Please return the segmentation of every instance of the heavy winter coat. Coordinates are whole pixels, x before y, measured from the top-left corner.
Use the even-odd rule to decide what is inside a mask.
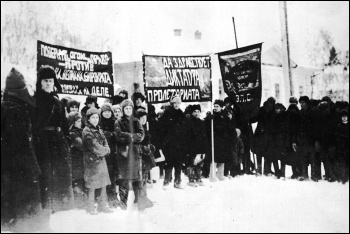
[[[297,137],[301,122],[300,111],[296,105],[293,104],[289,106],[287,111],[286,114],[288,121],[288,136],[287,155],[285,163],[292,166],[297,166],[300,162],[301,158],[301,154],[298,153],[294,151],[293,146],[294,143],[297,143]]]
[[[187,141],[188,147],[187,145],[188,153],[192,156],[194,156],[198,154],[206,154],[208,151],[210,147],[210,143],[208,140],[207,131],[205,123],[203,120],[197,118],[191,117],[188,124],[188,143]]]
[[[171,107],[165,111],[163,116],[159,119],[162,141],[161,150],[162,148],[166,161],[167,162],[183,162],[184,158],[187,151],[186,147],[187,145],[187,120],[184,113],[181,109],[176,110],[172,107]]]
[[[72,185],[71,156],[70,149],[65,137],[68,135],[68,126],[63,105],[54,93],[47,93],[40,90],[35,94],[36,102],[36,119],[35,124],[38,134],[38,141],[36,145],[37,158],[42,171],[40,184],[42,195],[43,208],[50,208],[54,211],[68,210],[74,208],[74,203]],[[51,131],[47,129],[51,127]]]
[[[80,128],[73,127],[70,131],[71,148],[72,164],[72,178],[73,182],[75,180],[84,179],[84,161],[83,148],[82,135],[83,129],[78,129]]]
[[[143,140],[145,136],[144,130],[139,121],[139,120],[134,117],[129,117],[123,116],[121,119],[115,122],[115,127],[117,146],[118,151],[117,152],[117,180],[132,181],[142,181],[142,161],[140,153],[140,144]]]
[[[38,179],[41,172],[37,159],[33,144],[34,134],[33,136],[32,122],[34,115],[35,107],[30,105],[23,101],[13,97],[9,96],[5,93],[4,98],[1,104],[1,193],[1,221],[14,219],[17,220],[29,219],[40,213],[42,208],[40,190]]]
[[[214,113],[213,122],[214,120],[214,159],[216,163],[230,163],[231,159],[230,148],[230,143],[232,144],[230,136],[229,119],[225,116],[223,112],[219,113]]]
[[[84,175],[85,185],[88,188],[92,188],[96,189],[104,187],[111,184],[105,157],[109,155],[110,151],[107,141],[102,131],[99,126],[95,127],[89,123],[84,129],[82,136],[83,145],[84,153],[84,159],[85,171]]]
[[[107,119],[102,116],[101,115],[100,127],[104,134],[106,138],[111,151],[110,155],[107,158],[106,156],[106,160],[108,167],[111,167],[116,165],[116,139],[114,131],[114,127],[116,119],[113,116],[109,119]]]
[[[265,107],[260,107],[260,108],[256,117],[251,118],[251,123],[258,123],[254,134],[254,140],[253,145],[254,145],[253,149],[255,154],[262,156],[266,156],[267,148],[267,143],[268,139],[267,132],[267,120],[270,113],[271,116],[271,112],[267,112]]]
[[[146,171],[148,171],[152,169],[152,168],[156,166],[154,155],[156,147],[155,149],[155,147],[151,142],[152,137],[149,132],[148,130],[147,132],[146,126],[143,126],[143,127],[145,134],[144,140],[140,143],[140,153],[142,157],[142,164],[144,173]]]
[[[285,160],[287,156],[288,138],[288,121],[287,114],[284,110],[281,114],[274,113],[269,117],[267,122],[268,140],[268,147],[267,156],[271,161],[278,160],[284,161]]]
[[[335,134],[336,138],[336,145],[338,150],[341,151],[345,151],[349,152],[349,123],[343,124],[345,123],[339,123],[336,128]]]

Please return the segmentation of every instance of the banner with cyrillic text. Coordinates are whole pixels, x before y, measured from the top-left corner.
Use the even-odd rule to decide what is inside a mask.
[[[261,51],[262,43],[223,52],[218,54],[221,73],[223,81],[225,93],[234,100],[235,103],[240,107],[247,118],[256,115],[260,105],[262,94],[261,65]]]
[[[94,95],[100,97],[108,98],[114,96],[113,79],[113,73],[112,52],[92,52],[79,50],[50,44],[38,41],[37,46],[37,72],[42,65],[49,65],[54,68],[57,78],[62,87],[62,93],[66,94],[85,95]]]
[[[152,104],[169,102],[174,96],[179,96],[183,102],[202,102],[211,101],[212,95],[211,70],[211,61],[210,56],[158,56],[144,55],[143,58],[144,79],[147,102]]]

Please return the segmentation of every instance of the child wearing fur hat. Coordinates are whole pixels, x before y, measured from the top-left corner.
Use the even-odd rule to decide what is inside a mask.
[[[87,123],[86,114],[87,110],[93,107],[97,109],[99,109],[100,108],[97,102],[97,96],[92,95],[88,95],[86,99],[85,105],[82,109],[81,112],[83,124],[85,126]]]
[[[117,120],[121,119],[121,118],[123,115],[123,113],[120,105],[113,105],[112,107],[112,111],[114,115],[114,118]]]
[[[84,172],[85,186],[89,189],[88,196],[87,205],[86,209],[89,214],[96,214],[94,205],[95,197],[95,189],[101,189],[101,195],[98,204],[98,212],[108,213],[112,212],[108,206],[107,199],[106,186],[111,185],[111,182],[109,176],[108,169],[105,157],[110,154],[110,149],[106,138],[101,129],[98,125],[100,117],[97,108],[90,108],[87,112],[87,119],[88,123],[83,132],[82,137],[84,153],[84,157],[85,173]]]
[[[82,125],[82,117],[78,112],[74,111],[69,113],[68,117],[69,133],[71,146],[72,164],[72,183],[75,201],[75,208],[82,208],[84,205],[85,195],[86,197],[84,182],[84,157],[83,153],[82,132],[83,132]]]
[[[107,158],[106,156],[107,167],[108,165],[108,170],[111,181],[111,185],[107,187],[107,193],[110,206],[116,206],[119,202],[117,196],[118,191],[116,187],[116,172],[117,168],[116,153],[115,155],[116,147],[116,138],[115,140],[116,135],[114,132],[114,125],[116,120],[114,117],[111,103],[104,103],[101,107],[101,117],[100,126],[108,142],[111,152]]]
[[[131,181],[136,196],[137,194],[139,201],[144,195],[142,188],[142,162],[140,154],[139,147],[145,136],[144,130],[140,123],[140,121],[134,117],[134,103],[130,100],[127,99],[122,102],[121,106],[123,113],[123,117],[115,122],[115,127],[117,146],[117,179],[119,187],[120,205],[123,210],[127,209],[127,203],[129,192],[129,184]],[[138,202],[138,206],[139,210],[143,210],[145,208],[142,202]]]
[[[191,145],[187,147],[188,149],[189,159],[187,171],[187,174],[189,178],[189,182],[188,185],[192,187],[205,186],[201,179],[202,175],[202,169],[206,155],[209,149],[208,146],[208,140],[206,127],[204,121],[200,119],[201,107],[198,103],[198,105],[191,105],[191,111],[189,111],[190,117],[188,127],[189,127],[188,132],[190,141],[189,141]]]

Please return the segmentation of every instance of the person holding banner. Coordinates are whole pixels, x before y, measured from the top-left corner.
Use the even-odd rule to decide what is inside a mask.
[[[163,115],[160,121],[160,127],[161,135],[163,142],[161,149],[164,154],[165,158],[164,168],[165,170],[165,177],[163,187],[164,190],[167,190],[172,180],[172,173],[174,167],[175,169],[175,176],[174,187],[178,189],[184,189],[181,183],[181,174],[183,161],[186,153],[185,147],[187,143],[186,139],[187,133],[187,129],[186,118],[184,112],[180,109],[181,101],[181,97],[176,96],[171,99],[171,106],[165,110]]]
[[[62,103],[59,99],[55,91],[61,92],[62,89],[56,77],[56,74],[53,68],[49,66],[42,66],[39,70],[36,85],[36,91],[35,95],[36,103],[36,112],[35,127],[38,134],[38,141],[36,145],[36,152],[38,157],[38,161],[42,172],[40,177],[40,181],[42,196],[42,206],[48,213],[68,210],[74,208],[74,199],[72,187],[71,154],[66,138],[69,134],[68,129],[68,124],[64,107]]]

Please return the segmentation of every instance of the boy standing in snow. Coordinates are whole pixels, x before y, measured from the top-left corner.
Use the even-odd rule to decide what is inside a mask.
[[[193,105],[191,109],[191,116],[189,120],[189,141],[191,145],[188,148],[188,152],[190,156],[189,161],[188,173],[189,181],[188,185],[193,187],[204,186],[204,185],[201,179],[202,169],[206,155],[205,154],[208,150],[207,144],[208,146],[206,129],[204,121],[199,118],[201,111],[201,105]]]

